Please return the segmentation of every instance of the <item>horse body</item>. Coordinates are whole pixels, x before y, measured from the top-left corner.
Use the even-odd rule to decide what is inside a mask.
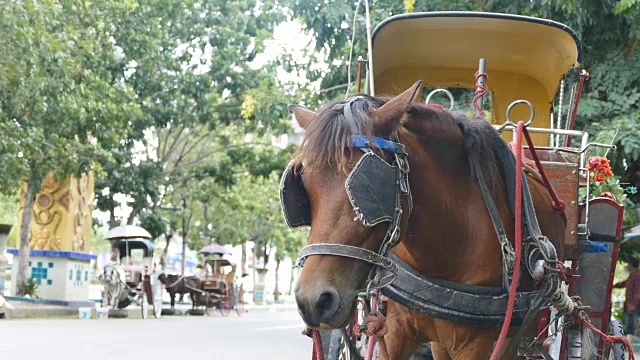
[[[199,292],[196,290],[200,288],[200,281],[197,277],[191,276],[183,276],[171,274],[165,274],[163,273],[158,276],[159,281],[165,285],[166,291],[170,294],[171,304],[171,310],[175,309],[175,298],[176,294],[180,294],[180,301],[182,301],[184,294],[188,293],[190,295],[192,302],[192,309],[197,306],[199,299]]]
[[[503,278],[501,250],[490,216],[469,163],[480,162],[485,169],[486,179],[497,206],[509,240],[514,240],[514,224],[508,201],[505,182],[493,150],[494,146],[507,146],[491,126],[482,119],[472,119],[413,103],[419,84],[388,101],[367,97],[359,107],[355,104],[354,117],[361,133],[368,136],[386,137],[396,133],[407,150],[410,167],[409,181],[413,198],[413,208],[410,212],[406,198],[402,200],[403,215],[401,225],[400,243],[390,251],[422,274],[463,284],[500,287]],[[317,114],[296,106],[292,110],[296,119],[306,131],[305,141],[299,151],[298,160],[304,166],[301,177],[311,205],[312,225],[308,244],[327,243],[351,245],[377,252],[386,230],[387,223],[366,227],[354,220],[355,213],[343,187],[350,170],[360,157],[357,151],[343,149],[350,133],[341,112],[328,107]],[[491,353],[500,329],[466,325],[422,315],[390,300],[388,305],[387,322],[389,332],[385,337],[391,359],[409,359],[414,350],[424,342],[432,342],[435,359],[487,359]],[[308,326],[322,328],[338,328],[344,326],[353,314],[353,300],[365,281],[371,264],[339,256],[308,256],[295,289],[299,311]],[[538,182],[529,179],[528,183],[542,233],[561,251],[564,226],[561,215],[552,208],[546,189]],[[533,281],[524,270],[519,289],[532,289]]]

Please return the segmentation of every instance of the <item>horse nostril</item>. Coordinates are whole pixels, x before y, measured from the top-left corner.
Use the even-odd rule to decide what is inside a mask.
[[[317,299],[315,306],[316,310],[319,315],[321,322],[325,322],[333,317],[337,311],[340,303],[338,294],[335,290],[331,289],[325,291],[321,293]]]

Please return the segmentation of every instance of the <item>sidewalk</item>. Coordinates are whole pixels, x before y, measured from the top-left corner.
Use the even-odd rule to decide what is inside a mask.
[[[52,318],[67,317],[72,317],[79,318],[79,311],[80,307],[66,306],[61,306],[42,304],[36,304],[28,302],[15,300],[10,302],[15,309],[12,310],[4,309],[6,319]],[[283,303],[273,304],[260,304],[248,303],[244,304],[244,308],[245,312],[267,312],[292,311],[297,308],[295,302],[291,301],[287,301]],[[162,315],[165,316],[184,316],[187,310],[191,309],[191,303],[187,302],[176,302],[175,308],[177,311],[177,315]],[[128,318],[141,318],[142,314],[140,306],[134,304],[127,306]],[[163,309],[170,309],[170,302],[163,302]],[[153,318],[153,311],[152,306],[149,306],[149,318]],[[96,319],[96,312],[95,308],[91,308],[92,318]],[[221,316],[218,310],[214,310],[214,316]]]

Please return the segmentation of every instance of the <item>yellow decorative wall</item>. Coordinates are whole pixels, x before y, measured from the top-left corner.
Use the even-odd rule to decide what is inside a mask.
[[[35,198],[30,244],[31,250],[45,250],[83,252],[89,251],[92,234],[92,214],[94,198],[94,174],[90,172],[79,178],[71,177],[62,182],[57,182],[51,173],[43,181],[41,190]],[[22,218],[26,188],[26,181],[21,186],[20,206],[18,224],[20,224]]]

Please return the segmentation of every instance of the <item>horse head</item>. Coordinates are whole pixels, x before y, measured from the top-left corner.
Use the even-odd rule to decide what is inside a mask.
[[[112,264],[108,264],[104,266],[103,272],[100,276],[100,280],[107,284],[113,284],[117,283],[120,277],[117,268]]]
[[[317,113],[296,105],[289,107],[299,125],[306,130],[304,141],[281,179],[282,202],[286,219],[290,226],[310,225],[309,246],[302,250],[301,259],[304,263],[295,291],[299,311],[308,326],[338,328],[346,323],[355,306],[354,299],[364,288],[374,263],[387,262],[384,258],[375,256],[384,247],[398,241],[400,234],[396,232],[409,210],[409,195],[406,182],[406,154],[402,145],[398,143],[396,129],[406,116],[421,86],[420,80],[403,93],[387,101],[364,95],[355,96],[349,100],[325,107]]]
[[[167,275],[163,272],[158,275],[158,280],[163,284],[166,286],[169,282],[168,283],[168,279]]]

